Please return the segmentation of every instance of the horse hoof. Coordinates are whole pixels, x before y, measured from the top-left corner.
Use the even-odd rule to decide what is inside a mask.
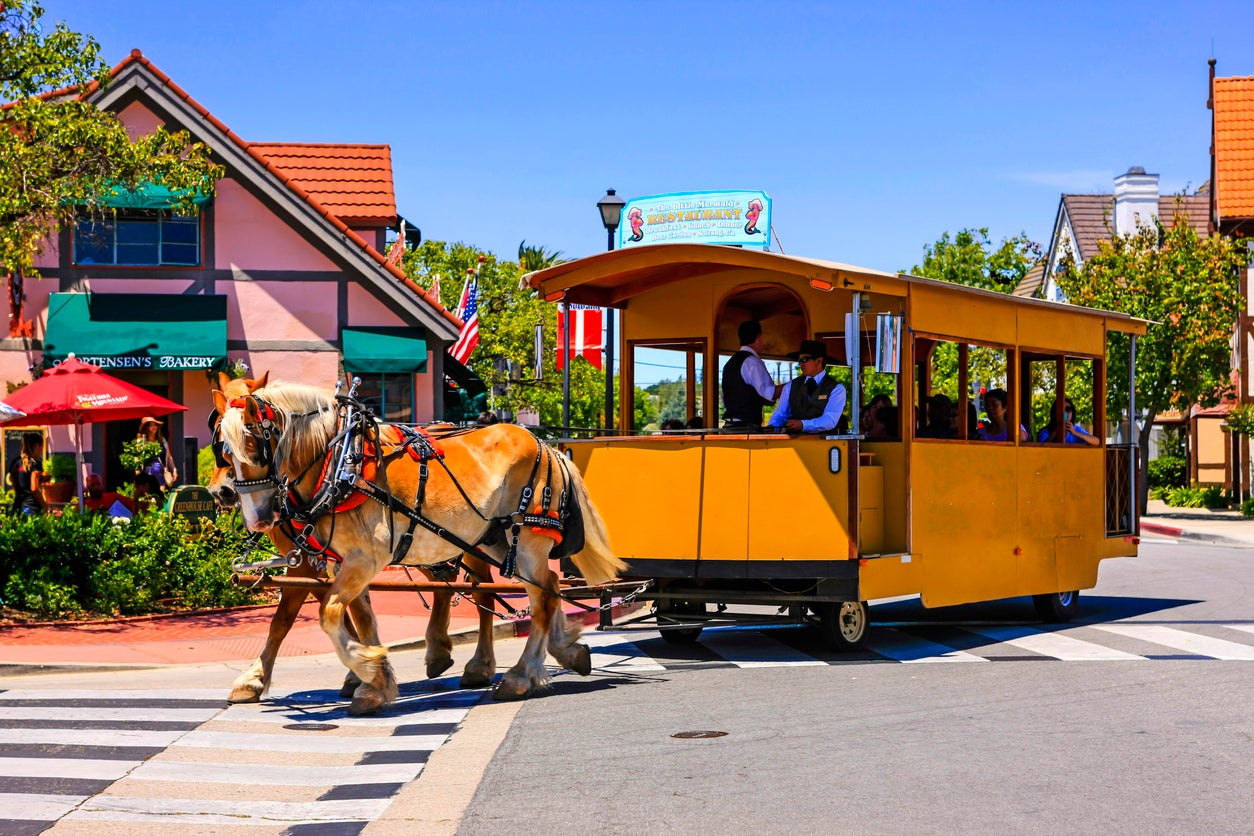
[[[358,697],[353,699],[348,709],[349,716],[366,716],[376,714],[386,707],[387,703],[380,695],[375,694],[365,697]]]
[[[493,693],[494,699],[502,701],[508,701],[525,699],[529,695],[531,688],[525,683],[519,683],[503,679],[495,688]]]
[[[434,660],[427,663],[426,670],[427,678],[432,679],[438,677],[450,668],[454,663],[453,658],[443,658],[445,659]]]
[[[345,679],[338,695],[342,698],[349,698],[353,697],[357,689],[361,684],[361,680],[354,675],[350,674]]]
[[[581,676],[589,676],[592,670],[590,651],[589,647],[584,644],[577,644],[572,647],[567,659],[563,660],[563,665],[569,670]]]
[[[488,686],[491,682],[491,675],[475,672],[466,672],[459,678],[459,687],[464,688],[479,688]]]
[[[249,703],[257,703],[261,701],[260,692],[251,688],[243,687],[239,687],[232,690],[228,698],[228,703],[234,704]]]

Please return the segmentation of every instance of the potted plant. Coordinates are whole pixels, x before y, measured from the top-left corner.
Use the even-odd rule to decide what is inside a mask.
[[[76,485],[75,474],[76,464],[75,455],[68,453],[52,453],[44,464],[45,479],[41,487],[42,498],[45,505],[57,504],[62,505],[68,502],[75,492]]]

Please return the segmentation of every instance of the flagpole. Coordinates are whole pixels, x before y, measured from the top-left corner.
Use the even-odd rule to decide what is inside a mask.
[[[564,323],[563,334],[563,423],[564,431],[569,437],[570,433],[570,378],[571,354],[571,311],[563,295],[562,306]]]

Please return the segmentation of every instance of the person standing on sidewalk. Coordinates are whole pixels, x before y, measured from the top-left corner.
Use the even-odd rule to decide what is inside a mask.
[[[32,515],[42,513],[43,506],[40,494],[44,474],[42,468],[44,440],[42,434],[35,432],[27,432],[22,435],[21,454],[15,458],[9,469],[9,481],[14,493],[12,512],[16,514]]]

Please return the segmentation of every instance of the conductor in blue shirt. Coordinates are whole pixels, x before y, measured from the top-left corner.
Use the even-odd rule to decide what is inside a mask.
[[[781,393],[778,405],[768,421],[768,427],[781,428],[791,434],[833,434],[844,410],[847,397],[845,387],[834,380],[826,371],[827,360],[825,343],[815,340],[802,340],[799,351],[788,355],[799,363],[801,373],[787,384]]]

